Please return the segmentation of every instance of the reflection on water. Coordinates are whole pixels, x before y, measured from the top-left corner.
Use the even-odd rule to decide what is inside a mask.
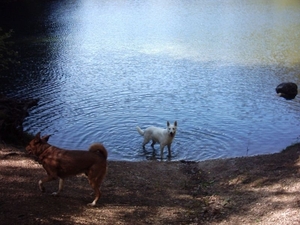
[[[138,3],[131,1],[112,1],[107,2],[97,1],[84,1],[70,5],[66,6],[60,2],[49,17],[51,29],[60,36],[65,35],[60,39],[63,49],[70,50],[70,54],[83,53],[87,56],[93,57],[103,50],[118,51],[124,51],[128,54],[136,52],[157,55],[164,55],[179,59],[185,59],[201,61],[212,61],[245,64],[260,64],[267,65],[280,63],[285,65],[296,64],[300,61],[300,57],[298,53],[300,43],[299,32],[300,24],[299,5],[290,4],[270,3],[266,1],[259,1],[241,5],[239,1],[233,2],[216,1],[212,2],[194,1],[188,4],[184,1],[143,1]],[[86,60],[91,61],[91,57]]]
[[[0,86],[4,93],[15,96],[37,97],[41,99],[38,107],[33,110],[24,125],[28,131],[53,134],[49,143],[71,149],[86,149],[93,141],[102,141],[110,152],[110,159],[125,160],[141,160],[154,157],[150,145],[146,152],[141,148],[142,139],[134,128],[138,125],[143,128],[150,125],[165,126],[167,121],[178,120],[178,132],[173,145],[173,159],[202,160],[212,158],[241,156],[275,152],[300,139],[299,97],[292,101],[286,101],[276,96],[275,87],[283,81],[292,81],[300,84],[300,6],[298,1],[254,1],[240,4],[240,1],[155,1],[58,1],[40,4],[34,8],[36,17],[30,16],[28,20],[8,20],[20,15],[19,6],[0,13],[8,21],[5,25],[14,27],[22,58],[22,66],[10,72],[16,77],[9,80],[2,78]]]

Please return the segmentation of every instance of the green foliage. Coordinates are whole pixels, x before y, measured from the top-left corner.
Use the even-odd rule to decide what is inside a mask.
[[[17,60],[18,52],[14,50],[13,49],[13,42],[9,40],[12,36],[13,32],[13,30],[7,31],[9,32],[4,32],[2,28],[0,26],[0,70],[4,70],[10,68],[8,67],[19,62]]]

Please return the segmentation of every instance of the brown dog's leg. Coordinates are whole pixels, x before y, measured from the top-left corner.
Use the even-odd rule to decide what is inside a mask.
[[[57,196],[62,190],[63,188],[64,180],[60,178],[59,179],[59,188],[57,192],[53,192],[52,194],[53,196]]]
[[[104,178],[106,174],[106,165],[100,165],[100,168],[98,167],[99,165],[95,168],[91,168],[91,169],[88,174],[88,178],[89,182],[93,189],[95,194],[95,198],[92,203],[89,203],[88,206],[95,206],[97,202],[101,196],[101,194],[100,187]]]
[[[95,206],[100,197],[101,197],[100,186],[99,184],[93,183],[93,181],[90,181],[90,183],[93,189],[94,189],[95,197],[95,198],[92,203],[89,203],[88,206]]]
[[[38,185],[39,183],[39,187],[42,192],[45,192],[45,187],[44,189],[43,183],[45,183],[53,180],[56,178],[49,176],[46,177],[41,180],[39,180]]]

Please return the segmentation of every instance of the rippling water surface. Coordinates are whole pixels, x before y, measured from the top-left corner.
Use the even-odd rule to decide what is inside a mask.
[[[52,134],[49,143],[69,149],[86,149],[93,142],[103,142],[109,151],[109,159],[114,160],[127,160],[132,161],[159,158],[159,145],[155,154],[149,145],[144,152],[142,148],[142,138],[134,128],[138,125],[143,128],[151,125],[166,127],[166,121],[178,121],[178,132],[172,146],[172,160],[202,160],[214,158],[242,156],[277,152],[294,142],[299,141],[300,131],[300,105],[299,96],[290,102],[276,96],[275,88],[280,82],[291,81],[300,84],[300,6],[297,1],[253,1],[241,4],[237,1],[96,1],[54,1],[38,6],[39,14],[35,17],[28,16],[28,21],[11,20],[19,39],[22,56],[21,67],[12,71],[12,78],[4,80],[1,85],[2,90],[12,96],[20,96],[40,99],[39,105],[32,109],[24,124],[26,130],[33,133]],[[15,7],[6,16],[11,16],[30,13]]]

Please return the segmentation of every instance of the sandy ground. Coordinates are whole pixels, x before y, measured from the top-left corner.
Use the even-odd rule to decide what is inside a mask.
[[[250,157],[222,159],[199,162],[161,162],[155,161],[131,162],[109,161],[107,176],[102,187],[103,194],[96,207],[88,207],[87,203],[92,202],[91,189],[84,175],[79,175],[66,180],[64,191],[57,197],[50,196],[52,192],[57,190],[58,180],[45,184],[46,192],[41,193],[36,182],[46,174],[41,165],[25,154],[23,149],[1,145],[0,154],[0,224],[229,224],[300,224],[300,161],[299,157],[300,149],[300,144],[296,144],[277,154],[265,155]]]

